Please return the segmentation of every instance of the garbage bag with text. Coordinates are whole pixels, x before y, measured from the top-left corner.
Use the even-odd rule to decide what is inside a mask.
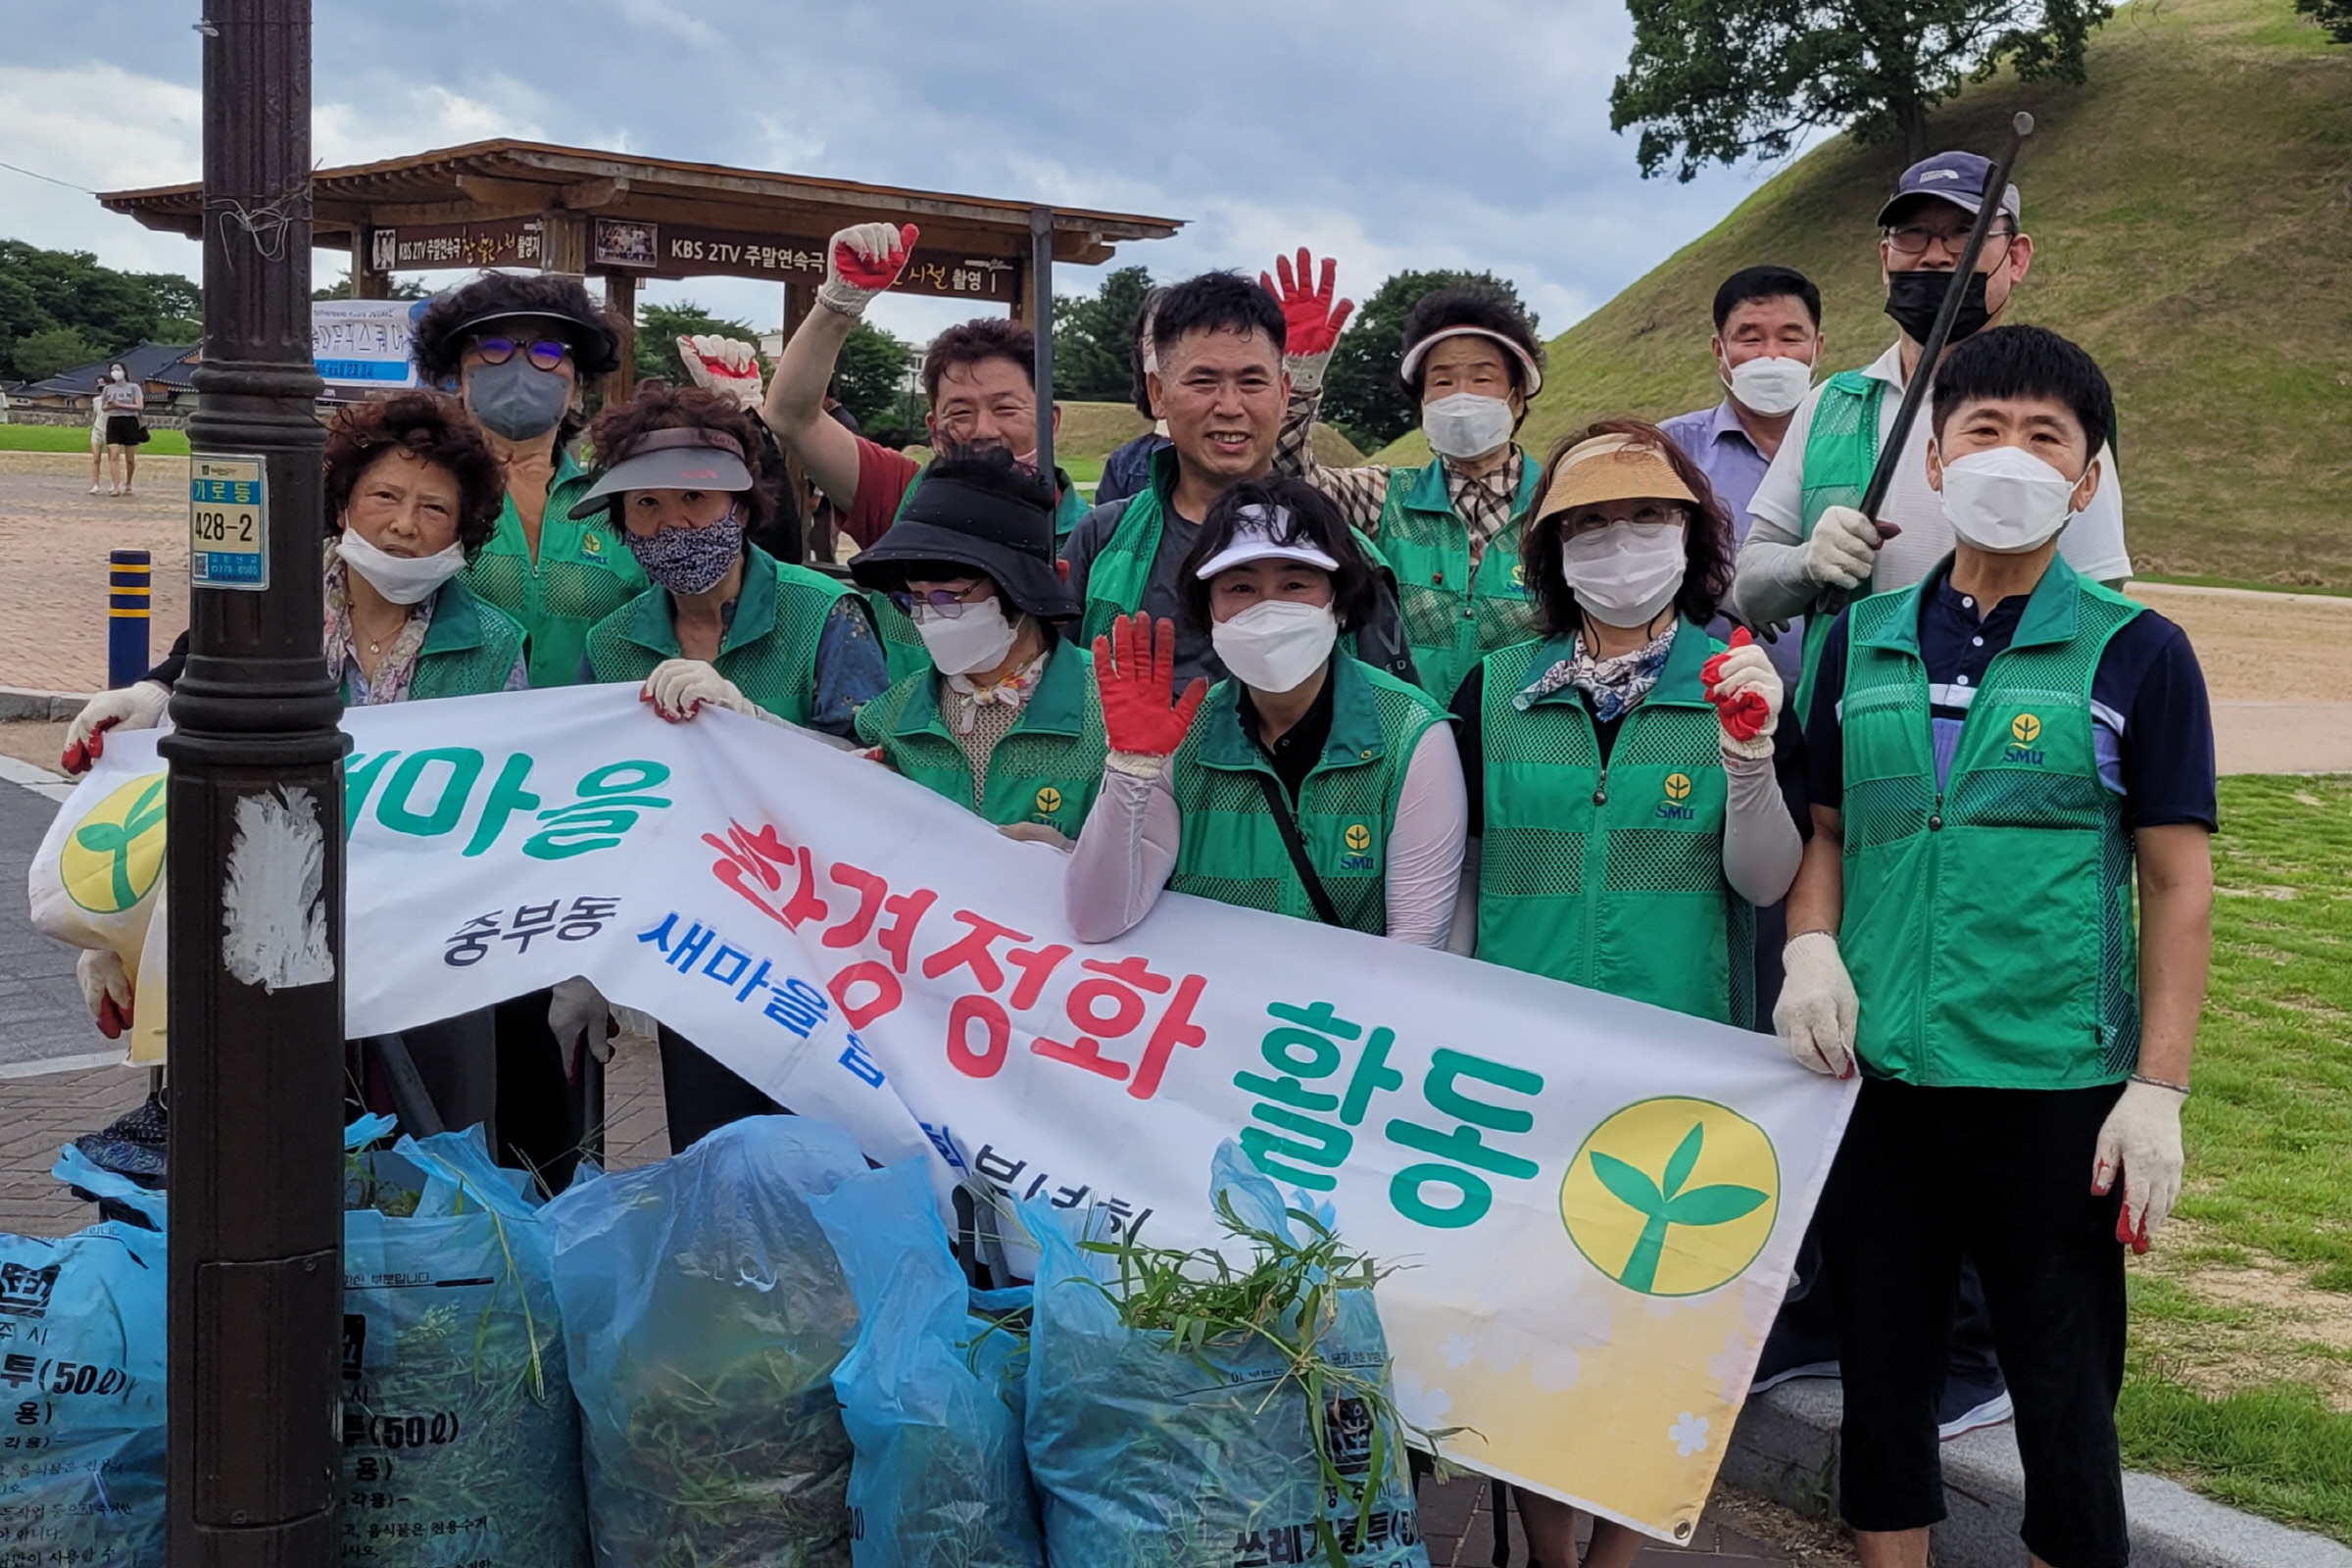
[[[669,1160],[574,1184],[543,1211],[556,1241],[556,1286],[580,1411],[591,1532],[597,1562],[612,1568],[736,1566],[747,1568],[845,1568],[851,1561],[846,1500],[853,1451],[830,1379],[857,1337],[858,1315],[840,1266],[807,1202],[867,1168],[853,1139],[835,1125],[788,1115],[751,1118],[716,1130]]]
[[[109,1220],[59,1239],[0,1235],[0,1568],[65,1563],[132,1568],[162,1562],[165,1550],[166,1296],[165,1239],[160,1231]],[[124,1204],[161,1226],[164,1199],[68,1150],[55,1170],[59,1178]]]
[[[356,1154],[350,1163],[345,1233],[343,1453],[345,1562],[375,1568],[584,1568],[589,1560],[578,1428],[554,1293],[551,1246],[526,1175],[496,1166],[477,1129],[401,1141],[392,1151]]]
[[[861,1323],[857,1344],[832,1376],[856,1451],[849,1491],[856,1568],[922,1568],[952,1562],[959,1568],[1044,1568],[1035,1500],[1029,1484],[1019,1415],[987,1374],[1005,1359],[981,1342],[1008,1338],[970,1315],[970,1293],[949,1246],[925,1161],[911,1160],[854,1177],[810,1205],[836,1250],[857,1299]]]
[[[1324,1562],[1357,1568],[1427,1568],[1393,1396],[1389,1354],[1372,1295],[1373,1269],[1342,1249],[1327,1216],[1290,1208],[1228,1142],[1216,1154],[1210,1193],[1248,1262],[1226,1262],[1214,1252],[1174,1253],[1079,1230],[1080,1219],[1038,1198],[1021,1202],[1019,1215],[1040,1248],[1025,1426],[1032,1477],[1043,1501],[1049,1560],[1112,1568],[1239,1568],[1243,1565]]]

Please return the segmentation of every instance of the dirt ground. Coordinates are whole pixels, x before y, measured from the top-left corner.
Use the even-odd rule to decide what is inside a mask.
[[[149,458],[140,464],[136,493],[130,499],[88,494],[88,462],[75,455],[0,453],[0,560],[13,568],[0,575],[0,685],[66,691],[92,691],[106,683],[108,550],[119,547],[147,548],[154,564],[149,647],[159,660],[186,624],[185,458]],[[2218,741],[2224,772],[2352,772],[2352,702],[2343,701],[2336,666],[2312,652],[2352,645],[2352,599],[2140,583],[2133,595],[2183,626],[2200,656],[2214,700]]]

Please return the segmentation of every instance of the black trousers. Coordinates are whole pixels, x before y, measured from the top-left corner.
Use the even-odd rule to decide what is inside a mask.
[[[671,1152],[682,1152],[708,1133],[733,1121],[755,1116],[786,1113],[786,1108],[675,1031],[663,1025],[659,1031],[664,1107]]]
[[[1822,1202],[1824,1259],[1838,1322],[1845,1406],[1841,1446],[1841,1512],[1856,1530],[1896,1531],[1927,1527],[1945,1516],[1936,1418],[1963,1252],[1981,1271],[2000,1366],[2009,1384],[2027,1487],[2023,1542],[2053,1568],[2125,1568],[2129,1554],[2114,1412],[2124,1371],[2126,1317],[2124,1252],[2114,1234],[2123,1184],[2103,1199],[2089,1193],[2095,1138],[2122,1086],[2073,1091],[1936,1089],[1873,1079],[1865,1082]]]

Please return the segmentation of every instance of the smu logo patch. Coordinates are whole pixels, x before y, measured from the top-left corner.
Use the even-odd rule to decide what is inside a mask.
[[[1370,853],[1373,841],[1369,827],[1360,821],[1349,825],[1344,830],[1343,839],[1348,853],[1342,857],[1340,867],[1343,871],[1370,871],[1376,868]]]
[[[1669,774],[1663,782],[1664,799],[1656,805],[1654,813],[1657,818],[1688,821],[1695,818],[1695,809],[1686,804],[1691,793],[1691,781],[1686,773],[1678,771]]]
[[[2044,760],[2044,753],[2034,745],[2043,730],[2038,716],[2032,713],[2020,713],[2011,721],[2010,732],[2013,743],[2003,752],[2003,760],[2031,765],[2041,765]]]

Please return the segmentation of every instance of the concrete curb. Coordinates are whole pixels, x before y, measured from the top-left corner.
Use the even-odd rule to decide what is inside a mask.
[[[2161,1478],[2127,1472],[2124,1484],[2134,1568],[2352,1568],[2352,1547],[2227,1508]],[[1721,1474],[1727,1483],[1817,1516],[1834,1510],[1841,1387],[1835,1379],[1801,1379],[1783,1385],[1749,1400],[1736,1429]],[[1941,1446],[1949,1515],[1933,1533],[1937,1568],[2014,1568],[2025,1556],[2016,1533],[2023,1515],[2023,1475],[2012,1426],[2005,1424],[1966,1435]]]
[[[0,721],[39,720],[44,721],[71,720],[90,699],[91,694],[65,693],[34,689],[0,686]]]

